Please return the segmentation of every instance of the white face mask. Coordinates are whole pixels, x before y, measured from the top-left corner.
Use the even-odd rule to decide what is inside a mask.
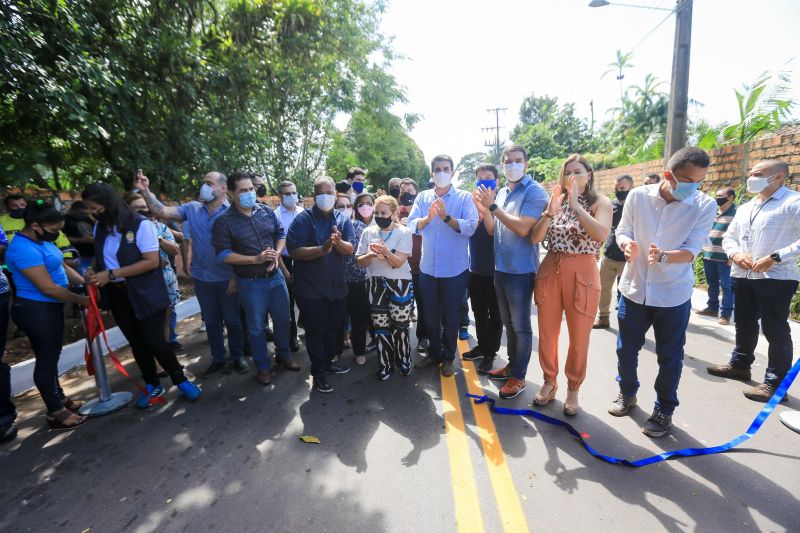
[[[340,213],[346,218],[350,219],[352,215],[352,209],[350,208],[336,208],[335,210],[339,213]]]
[[[282,195],[282,199],[284,206],[290,209],[295,209],[298,199],[297,193],[292,193],[290,194]]]
[[[452,174],[448,172],[436,172],[433,176],[434,183],[437,187],[442,188],[446,187],[451,184]]]
[[[524,176],[524,164],[516,162],[514,163],[510,163],[504,164],[504,173],[507,179],[511,182],[515,183],[521,180]]]
[[[354,192],[352,192],[348,194],[348,198],[350,199],[352,205],[353,204],[354,204],[357,197],[357,194]]]
[[[199,193],[198,200],[205,203],[213,201],[215,197],[213,188],[207,184],[204,183],[201,187]]]
[[[773,175],[765,177],[752,176],[748,177],[747,182],[747,191],[751,193],[759,193],[769,186],[769,179],[777,174],[773,174]]]
[[[315,201],[318,208],[324,212],[328,212],[334,207],[335,203],[335,195],[331,194],[320,194],[315,196]]]

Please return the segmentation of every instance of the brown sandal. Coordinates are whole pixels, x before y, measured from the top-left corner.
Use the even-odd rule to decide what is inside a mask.
[[[66,398],[62,401],[65,408],[77,414],[79,410],[86,402],[80,401],[75,401],[70,398]]]
[[[77,415],[66,407],[61,410],[54,413],[48,414],[46,418],[49,429],[54,430],[67,430],[74,429],[86,423],[88,417]]]

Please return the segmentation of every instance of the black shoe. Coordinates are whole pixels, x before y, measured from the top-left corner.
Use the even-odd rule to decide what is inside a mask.
[[[454,372],[454,361],[442,361],[441,368],[441,375],[444,377],[449,377],[453,376]]]
[[[203,373],[201,377],[206,378],[213,376],[223,370],[226,366],[224,362],[219,362],[213,361],[209,366]]]
[[[7,426],[0,427],[0,444],[8,442],[14,440],[17,436],[18,431],[16,424],[13,422]]]
[[[655,409],[642,428],[642,432],[651,437],[662,437],[668,434],[672,425],[672,416],[666,415],[659,410]]]
[[[180,342],[176,341],[169,344],[174,352],[178,352],[184,350],[184,347]]]
[[[345,374],[350,372],[350,368],[346,366],[341,365],[331,364],[326,371],[327,374]]]
[[[241,374],[245,374],[249,372],[250,368],[249,364],[245,361],[243,357],[242,358],[238,358],[231,361],[231,365],[237,372]]]
[[[290,341],[290,348],[292,352],[297,352],[300,350],[300,346],[298,340],[295,338]]]
[[[274,335],[273,331],[269,328],[265,328],[265,334],[267,343],[268,342],[274,342]]]
[[[329,383],[326,377],[322,376],[313,378],[313,388],[319,392],[324,393],[329,393],[334,390],[333,386]]]
[[[468,351],[463,353],[461,356],[463,360],[467,360],[469,361],[478,359],[485,356],[479,346],[477,346],[472,349]]]
[[[480,364],[479,365],[477,370],[479,374],[488,375],[493,368],[494,360],[496,356],[494,354],[490,356],[484,356]]]

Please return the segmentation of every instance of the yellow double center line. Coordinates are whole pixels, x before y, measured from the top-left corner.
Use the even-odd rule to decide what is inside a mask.
[[[469,440],[467,436],[455,377],[449,378],[441,377],[444,414],[457,522],[460,533],[485,531],[469,448]],[[476,424],[476,433],[480,439],[495,497],[499,515],[506,532],[521,532],[528,531],[528,527],[500,440],[487,405],[471,402]],[[483,393],[475,366],[471,361],[462,361],[462,366],[469,393],[479,395]],[[459,341],[459,352],[463,352],[469,345],[464,341]]]

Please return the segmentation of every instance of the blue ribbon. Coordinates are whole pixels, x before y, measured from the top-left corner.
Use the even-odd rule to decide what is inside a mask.
[[[690,457],[721,453],[737,446],[753,437],[783,398],[800,371],[800,358],[782,381],[771,398],[757,415],[745,433],[722,445],[702,448],[688,448],[670,451],[633,461],[608,456],[595,450],[580,433],[570,424],[562,420],[554,418],[530,409],[514,409],[495,406],[496,400],[485,395],[481,396],[470,394],[465,395],[475,399],[476,404],[488,403],[491,411],[500,414],[527,416],[556,426],[560,426],[564,428],[581,443],[588,453],[597,458],[612,464],[623,465],[631,467],[640,467],[657,463],[676,457]]]

